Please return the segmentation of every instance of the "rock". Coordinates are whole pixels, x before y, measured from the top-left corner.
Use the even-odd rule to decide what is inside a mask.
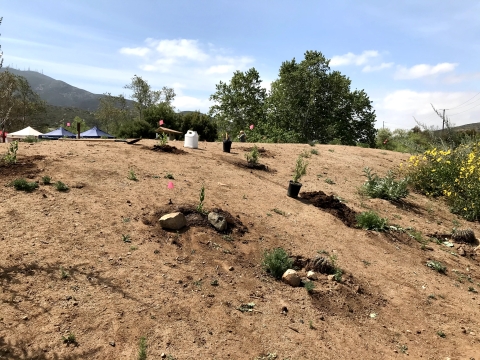
[[[233,265],[232,267],[231,265],[228,269],[229,271],[233,271],[234,269]]]
[[[208,215],[208,219],[211,224],[219,231],[225,231],[227,228],[227,222],[224,216],[214,212],[210,212]]]
[[[335,276],[333,275],[328,275],[327,278],[329,281],[334,281],[335,280]]]
[[[113,347],[115,347],[115,342],[114,341],[110,341],[109,344],[110,345]]]
[[[28,316],[23,316],[22,319],[26,321],[27,320],[29,319]]]
[[[308,271],[306,277],[311,280],[317,280],[318,278],[317,274],[313,271]]]
[[[177,213],[172,213],[162,216],[159,220],[161,227],[167,229],[178,230],[186,226],[186,219],[182,212],[175,212]]]
[[[298,276],[296,271],[292,269],[288,269],[283,275],[282,277],[282,281],[294,287],[298,287],[300,285],[301,281],[300,277]]]
[[[466,256],[466,253],[464,248],[462,247],[461,246],[458,250],[458,254],[461,256],[464,256],[462,257]]]
[[[166,358],[166,354],[165,353],[161,353],[160,357],[162,358]]]

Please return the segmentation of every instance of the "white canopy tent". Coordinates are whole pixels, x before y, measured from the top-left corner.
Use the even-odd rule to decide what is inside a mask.
[[[7,142],[10,142],[19,139],[23,139],[29,136],[37,137],[43,134],[38,131],[29,126],[29,127],[23,129],[16,132],[10,133],[7,134],[7,139],[6,137]]]

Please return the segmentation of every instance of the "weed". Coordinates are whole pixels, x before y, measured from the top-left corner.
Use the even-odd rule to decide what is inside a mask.
[[[437,299],[435,295],[436,294],[429,294],[428,297],[428,299],[431,299],[436,300]]]
[[[138,181],[137,177],[133,169],[130,169],[127,177],[128,179],[134,181]]]
[[[372,264],[366,260],[362,260],[362,261],[365,266],[368,266]]]
[[[197,212],[204,214],[203,204],[205,197],[205,187],[202,183],[202,185],[199,196],[199,203],[196,208]]]
[[[315,287],[315,285],[313,281],[308,281],[304,283],[304,286],[307,292],[310,294],[312,293]]]
[[[326,183],[332,185],[336,183],[332,180],[333,179],[327,178],[323,181]]]
[[[374,173],[372,173],[370,168],[366,167],[363,171],[368,180],[360,187],[360,192],[372,198],[379,198],[394,201],[398,201],[399,199],[407,197],[408,193],[409,193],[407,188],[408,182],[407,177],[398,181],[394,178],[392,171],[389,171],[383,179]]]
[[[46,185],[50,185],[51,183],[51,177],[49,176],[43,176],[42,179],[43,184]]]
[[[328,149],[328,151],[333,153],[334,152],[336,151],[333,149]]]
[[[125,223],[126,223],[130,222],[130,218],[128,217],[124,217],[126,218],[122,218],[122,222]]]
[[[12,182],[11,184],[16,190],[20,191],[31,192],[36,189],[38,188],[38,183],[34,182],[29,182],[22,178],[21,179],[17,179]]]
[[[319,154],[318,150],[314,149],[311,149],[310,153],[313,155],[318,155]]]
[[[442,338],[445,338],[446,336],[446,335],[442,330],[438,330],[440,331],[437,331],[437,335]]]
[[[313,330],[317,329],[316,328],[313,324],[312,320],[310,320],[309,323],[309,328]]]
[[[309,141],[308,144],[309,145],[313,147],[316,145],[316,141]]]
[[[263,268],[273,276],[279,280],[287,269],[288,270],[293,265],[293,261],[289,257],[285,250],[282,248],[276,248],[269,252],[266,250],[263,256],[263,260],[262,264]]]
[[[245,200],[247,200],[247,198],[245,194],[243,196],[244,201]]]
[[[269,353],[266,355],[262,355],[260,356],[255,358],[254,360],[273,360],[277,359],[277,355],[274,353]]]
[[[323,250],[319,250],[316,252],[320,254],[324,254],[328,256],[329,256],[329,252],[328,251],[321,249]]]
[[[280,215],[286,216],[286,213],[283,211],[277,208],[275,208],[271,210]]]
[[[77,345],[77,341],[75,335],[73,333],[69,333],[66,337],[64,336],[62,336],[62,342],[68,345],[72,344]]]
[[[271,217],[273,215],[270,213],[266,213],[266,215]]]
[[[138,360],[146,360],[147,358],[147,344],[146,339],[145,337],[141,337],[139,341],[139,345]]]
[[[169,179],[174,180],[174,178],[173,174],[169,173],[167,173],[164,177],[165,179]]]
[[[63,267],[60,267],[60,271],[61,279],[66,279],[70,276],[68,272],[66,271],[65,270]]]
[[[69,189],[69,187],[67,185],[60,181],[57,181],[54,185],[57,191],[64,192],[68,191]]]
[[[409,354],[407,353],[408,347],[408,346],[404,344],[405,345],[399,345],[399,347],[400,351],[404,354]]]
[[[129,235],[127,234],[122,234],[122,241],[125,243],[131,243],[131,239]]]
[[[339,268],[336,268],[335,271],[334,275],[333,273],[334,279],[335,281],[340,283],[342,282],[343,270]]]
[[[245,154],[246,160],[247,158],[247,163],[252,165],[257,164],[258,164],[260,155],[258,149],[256,145],[255,144],[253,148],[250,153]]]
[[[478,291],[473,287],[469,287],[468,290],[469,292],[478,293]]]
[[[7,150],[7,152],[4,156],[3,159],[6,164],[15,164],[17,161],[18,141],[13,141],[9,146]]]
[[[138,247],[136,246],[131,246],[130,249],[132,251],[138,250]]]
[[[303,157],[304,158],[309,158],[311,155],[308,151],[304,150],[299,156]],[[312,150],[314,150],[313,148]]]
[[[438,261],[428,261],[426,264],[426,266],[440,273],[445,274],[447,269],[445,265]]]
[[[357,226],[367,230],[382,231],[386,229],[387,223],[387,218],[381,218],[376,212],[372,211],[367,211],[361,213],[356,216]]]
[[[219,284],[218,280],[214,279],[216,280],[212,280],[210,284],[212,285],[210,286],[218,286]]]
[[[226,241],[232,242],[234,240],[232,236],[230,235],[223,235],[222,238]]]
[[[300,180],[300,178],[306,175],[306,171],[308,164],[308,162],[304,161],[304,160],[301,154],[300,154],[297,159],[294,171],[293,178],[293,182],[296,183]]]
[[[202,281],[200,280],[195,281],[193,283],[194,285],[199,287],[202,286]]]

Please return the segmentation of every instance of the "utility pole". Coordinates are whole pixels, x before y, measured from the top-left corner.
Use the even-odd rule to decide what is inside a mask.
[[[442,124],[442,132],[444,131],[445,121],[445,110],[447,109],[441,109],[443,110],[443,114],[442,121],[443,119]]]

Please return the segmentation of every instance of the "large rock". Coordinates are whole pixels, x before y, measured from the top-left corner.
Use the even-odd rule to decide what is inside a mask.
[[[208,219],[211,224],[219,231],[225,231],[227,228],[227,221],[224,216],[214,212],[210,212],[208,215]]]
[[[308,271],[306,275],[307,278],[311,280],[317,280],[318,278],[317,274],[313,271]]]
[[[162,228],[166,229],[177,230],[178,230],[186,226],[186,219],[182,212],[176,212],[174,213],[167,214],[161,217],[159,221]]]
[[[282,281],[294,287],[296,287],[300,286],[301,282],[301,280],[296,271],[292,269],[288,269],[283,275],[282,277]]]

